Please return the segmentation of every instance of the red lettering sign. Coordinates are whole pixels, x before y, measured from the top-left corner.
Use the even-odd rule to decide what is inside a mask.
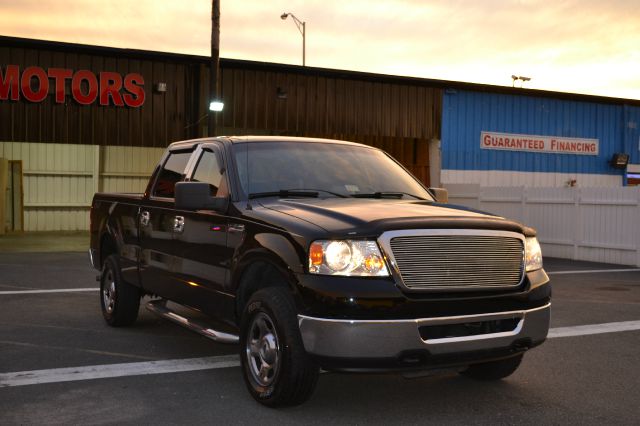
[[[22,97],[29,102],[42,102],[48,97],[50,83],[49,79],[53,79],[55,98],[55,103],[65,103],[67,80],[71,79],[71,97],[78,103],[82,105],[89,105],[95,103],[97,99],[99,104],[106,106],[113,105],[119,107],[127,106],[134,108],[142,106],[145,100],[144,79],[141,74],[135,73],[123,75],[116,72],[103,71],[98,74],[88,70],[79,70],[75,72],[71,69],[51,68],[45,71],[42,67],[28,67],[21,73],[18,65],[7,65],[4,70],[0,67],[0,100],[7,100],[18,101]]]
[[[88,105],[92,103],[96,100],[98,93],[98,82],[95,74],[87,70],[80,70],[73,75],[72,82],[72,96],[77,102],[83,105]],[[82,93],[82,82],[85,81],[88,89],[86,93]]]
[[[109,105],[109,98],[110,96],[116,106],[124,106],[120,91],[122,87],[122,78],[119,73],[111,72],[100,72],[100,105]]]
[[[145,97],[145,93],[143,87],[144,83],[144,79],[140,74],[132,73],[125,76],[124,83],[125,90],[130,93],[125,93],[123,96],[124,101],[128,106],[133,107],[139,107],[144,104]]]
[[[49,81],[47,75],[42,68],[36,67],[29,67],[24,70],[21,79],[21,83],[22,93],[27,100],[33,102],[40,102],[44,100],[48,94],[49,86]],[[38,80],[38,89],[33,91],[31,84],[34,77]]]
[[[483,149],[507,150],[518,151],[569,154],[592,155],[598,155],[599,151],[599,143],[598,139],[577,138],[545,136],[535,136],[481,131],[480,148]]]
[[[15,65],[8,65],[3,75],[1,67],[0,69],[0,100],[8,100],[9,98],[14,101],[19,99],[19,67]]]
[[[55,99],[56,103],[65,103],[65,80],[72,78],[73,72],[67,69],[53,68],[48,69],[48,76],[54,79],[55,83]]]

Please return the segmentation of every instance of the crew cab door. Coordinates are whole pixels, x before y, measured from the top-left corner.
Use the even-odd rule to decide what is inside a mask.
[[[138,216],[140,241],[140,274],[142,286],[147,292],[172,300],[180,300],[184,289],[176,285],[176,254],[173,240],[176,214],[174,206],[174,187],[177,182],[184,180],[188,163],[193,153],[193,149],[170,151],[165,157],[160,171],[156,174],[154,182],[149,192],[149,198],[141,203],[140,211]]]
[[[176,270],[178,280],[188,285],[188,294],[183,303],[223,319],[233,316],[234,297],[227,287],[229,272],[229,266],[232,254],[227,247],[227,240],[229,221],[226,212],[211,210],[176,210],[177,226],[174,230],[174,244],[177,257]],[[222,145],[212,142],[200,146],[194,154],[194,159],[190,167],[189,175],[186,180],[209,183],[211,197],[229,197],[229,188]]]

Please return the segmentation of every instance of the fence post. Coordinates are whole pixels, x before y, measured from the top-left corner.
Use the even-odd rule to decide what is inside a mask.
[[[523,186],[522,188],[521,197],[521,204],[522,212],[521,216],[523,224],[528,225],[529,223],[528,210],[527,206],[528,198],[528,192],[529,192],[527,187]]]
[[[582,218],[580,204],[582,196],[582,191],[580,188],[576,188],[573,192],[574,202],[574,225],[575,223],[574,232],[573,256],[573,260],[579,260],[579,248],[581,243],[582,237]]]
[[[640,267],[640,226],[636,226],[635,229],[636,228],[637,235],[635,239],[636,241],[636,266]],[[638,213],[636,216],[636,218],[640,217],[640,185],[637,189],[636,193],[637,197],[637,209]]]
[[[92,181],[93,185],[92,186],[94,194],[100,191],[100,155],[101,153],[100,149],[100,145],[96,145],[92,148],[94,148],[93,162],[92,177]],[[90,201],[93,197],[93,194],[91,194]]]

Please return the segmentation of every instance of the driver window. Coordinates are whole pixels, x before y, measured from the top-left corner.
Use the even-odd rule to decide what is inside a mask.
[[[222,166],[218,160],[218,158],[214,152],[206,150],[204,149],[191,179],[191,181],[198,182],[205,182],[209,184],[211,196],[224,196],[226,192],[222,170]]]

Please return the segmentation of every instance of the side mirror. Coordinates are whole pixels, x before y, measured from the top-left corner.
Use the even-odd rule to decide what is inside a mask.
[[[223,213],[227,210],[229,201],[227,197],[212,197],[210,194],[210,184],[203,182],[179,182],[175,184],[175,208],[181,210],[215,210]]]
[[[429,188],[430,192],[434,195],[435,198],[438,203],[448,203],[448,192],[446,189],[442,188]]]

